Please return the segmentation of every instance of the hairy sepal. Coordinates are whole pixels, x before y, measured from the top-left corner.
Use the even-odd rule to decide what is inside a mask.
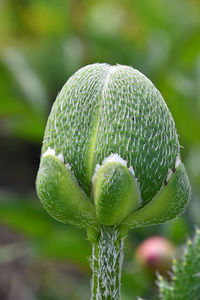
[[[97,218],[100,223],[104,225],[114,225],[118,224],[131,212],[137,209],[139,202],[139,196],[136,183],[133,176],[128,168],[120,163],[116,162],[108,162],[98,168],[93,180],[92,196],[96,207]]]
[[[46,155],[42,157],[36,181],[36,186],[38,195],[43,205],[50,215],[59,221],[65,223],[70,223],[80,227],[90,228],[90,230],[97,231],[98,227],[96,219],[95,211],[95,207],[87,197],[79,186],[75,178],[69,169],[67,169],[63,162],[59,160],[59,158],[53,155]]]
[[[128,215],[124,220],[121,225],[121,229],[123,232],[123,227],[128,228],[128,229],[163,223],[177,217],[184,212],[187,205],[190,199],[190,194],[191,194],[189,181],[183,164],[180,162],[176,170],[172,174],[169,180],[161,189],[155,197],[145,206],[135,212]]]

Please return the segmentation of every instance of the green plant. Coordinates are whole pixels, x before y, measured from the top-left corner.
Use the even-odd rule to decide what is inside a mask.
[[[82,68],[69,79],[57,97],[48,120],[43,143],[42,156],[36,183],[38,196],[46,209],[54,218],[62,222],[86,228],[88,236],[92,243],[93,251],[91,266],[93,271],[92,286],[92,299],[120,299],[120,284],[121,268],[123,257],[123,241],[129,229],[149,225],[162,223],[176,217],[183,212],[190,197],[190,187],[186,172],[180,158],[179,143],[173,119],[160,93],[148,79],[138,71],[130,67],[117,65],[113,66],[105,64],[94,64]]]
[[[165,300],[180,300],[184,299],[191,300],[196,300],[200,299],[200,293],[199,295],[200,287],[200,230],[196,228],[196,233],[193,242],[190,240],[187,241],[187,245],[185,248],[185,252],[181,260],[174,260],[172,269],[173,271],[169,282],[160,275],[158,277],[158,284],[160,291],[160,299]]]

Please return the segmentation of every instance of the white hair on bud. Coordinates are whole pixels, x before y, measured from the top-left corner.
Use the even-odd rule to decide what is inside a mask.
[[[97,173],[100,168],[100,166],[98,163],[95,168],[94,175],[93,173],[92,180],[92,184]]]
[[[50,155],[55,156],[63,163],[64,163],[64,157],[62,153],[60,153],[56,156],[56,155],[55,150],[49,147],[48,148],[46,152],[43,152],[45,153],[41,156],[44,157],[48,155]]]
[[[102,166],[106,164],[107,163],[112,162],[116,162],[121,164],[127,167],[127,161],[126,161],[117,154],[115,153],[111,153],[111,155],[105,158],[102,163]],[[92,184],[97,173],[101,166],[99,165],[101,164],[97,164],[95,168],[94,175],[93,173],[92,180]],[[135,173],[133,167],[131,167],[133,166],[129,167],[129,170],[131,174],[135,177]]]
[[[170,169],[168,169],[168,172],[166,178],[166,183],[168,183],[172,175],[173,171]],[[179,153],[176,159],[175,166],[175,170],[176,170],[178,166],[179,166],[181,162],[180,156]]]
[[[49,146],[46,152],[43,152],[45,153],[41,156],[44,157],[48,155],[56,156],[55,151],[55,150],[50,148]]]
[[[60,153],[57,157],[60,161],[64,163],[64,157],[62,153]]]
[[[71,165],[67,163],[66,162],[65,166],[67,170],[71,170]]]
[[[103,160],[102,165],[104,165],[109,162],[117,162],[125,166],[127,166],[127,161],[126,161],[123,159],[117,154],[115,154],[111,153],[111,155]]]
[[[131,167],[133,166],[129,167],[129,170],[131,174],[135,177],[135,173],[133,167]]]
[[[175,165],[175,169],[177,169],[177,168],[180,164],[181,162],[180,155],[178,155],[176,159]]]
[[[166,183],[168,183],[170,179],[172,174],[173,174],[173,171],[170,169],[168,169],[168,171],[166,179]]]

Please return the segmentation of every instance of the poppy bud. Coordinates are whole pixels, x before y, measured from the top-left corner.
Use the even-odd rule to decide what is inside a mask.
[[[172,117],[161,95],[149,79],[138,71],[128,66],[100,64],[93,64],[78,70],[66,83],[58,95],[50,113],[45,132],[42,150],[42,156],[36,184],[39,197],[50,214],[55,218],[65,223],[69,222],[75,225],[97,230],[99,225],[118,225],[122,231],[131,228],[147,225],[161,223],[176,217],[184,211],[190,197],[190,187],[186,172],[180,158],[180,148],[174,122]]]
[[[163,275],[167,273],[170,269],[172,261],[173,256],[175,253],[175,248],[170,241],[165,238],[158,236],[154,236],[147,239],[140,244],[136,251],[136,256],[137,260],[141,266],[147,270],[155,272],[156,271],[157,271]]]

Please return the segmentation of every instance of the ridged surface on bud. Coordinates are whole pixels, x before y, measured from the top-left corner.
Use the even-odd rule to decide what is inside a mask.
[[[93,64],[78,70],[66,83],[57,97],[48,120],[43,143],[42,154],[52,149],[56,156],[60,155],[63,163],[70,167],[71,173],[76,180],[78,186],[83,192],[85,198],[96,206],[97,218],[100,223],[107,225],[108,211],[104,221],[102,212],[113,208],[113,220],[112,225],[120,223],[129,213],[134,214],[135,210],[139,211],[148,205],[158,195],[161,189],[166,188],[171,177],[177,176],[181,177],[175,181],[181,184],[175,189],[178,195],[184,185],[184,201],[173,195],[173,199],[177,200],[177,214],[181,213],[188,201],[190,193],[190,188],[184,166],[176,176],[176,163],[179,158],[179,143],[173,119],[160,93],[147,77],[131,67],[118,65],[112,66],[105,64]],[[115,179],[110,172],[107,188],[105,180],[100,182],[101,192],[97,187],[93,187],[93,181],[96,168],[102,165],[105,159],[113,155],[119,156],[121,160],[126,162],[122,176],[126,173],[129,179],[124,178],[125,188],[119,188],[119,199],[116,201],[117,189],[111,186],[111,181]],[[156,223],[157,214],[152,219],[152,214],[145,211],[145,224]],[[136,196],[130,197],[132,183],[128,184],[130,177],[134,182]],[[37,186],[38,190],[42,190],[41,179]],[[129,220],[123,224],[130,224],[134,226],[134,222]],[[170,219],[167,209],[164,214]],[[169,211],[176,205],[174,202]],[[147,220],[150,214],[152,220]],[[164,222],[165,217],[159,219]],[[120,204],[122,213],[120,217]],[[121,192],[125,193],[122,198]],[[92,213],[91,218],[95,218]]]

